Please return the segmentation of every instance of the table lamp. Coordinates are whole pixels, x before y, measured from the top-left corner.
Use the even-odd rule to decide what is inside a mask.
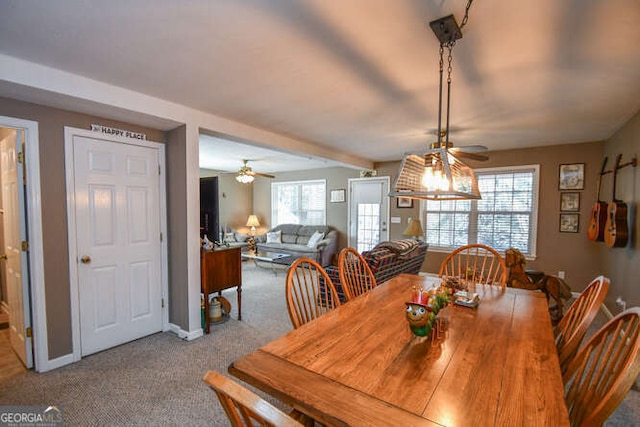
[[[246,225],[247,227],[251,227],[251,235],[255,237],[256,227],[260,226],[257,216],[252,214],[248,218]]]
[[[423,230],[421,226],[421,223],[419,219],[412,219],[409,223],[405,229],[402,234],[406,236],[414,237],[415,240],[421,240],[418,238],[423,236]]]
[[[248,240],[249,250],[249,251],[254,252],[256,252],[256,246],[254,238],[256,230],[257,229],[255,228],[260,226],[257,216],[252,214],[248,218],[246,225],[247,227],[251,227]]]

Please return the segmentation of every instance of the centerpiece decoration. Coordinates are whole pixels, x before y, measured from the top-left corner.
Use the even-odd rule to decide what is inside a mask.
[[[426,290],[422,286],[417,286],[412,289],[411,300],[406,303],[406,318],[409,324],[409,328],[414,335],[424,337],[434,332],[436,332],[442,320],[437,317],[439,312],[446,307],[450,299],[450,290],[446,287],[439,287]]]

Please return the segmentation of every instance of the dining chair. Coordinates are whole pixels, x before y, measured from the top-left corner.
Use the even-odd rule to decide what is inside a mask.
[[[253,392],[229,378],[215,371],[209,371],[203,379],[215,392],[230,422],[232,427],[246,427],[258,425],[263,426],[294,426],[299,427],[305,425],[293,417],[283,412]],[[297,412],[295,414],[303,415]]]
[[[376,279],[367,262],[358,251],[351,247],[347,247],[340,252],[338,261],[340,282],[347,301],[367,292],[376,287]]]
[[[303,257],[293,262],[287,274],[286,285],[286,298],[289,315],[295,329],[310,321],[339,306],[340,302],[337,292],[330,278],[321,265],[312,259]]]
[[[609,279],[601,275],[595,278],[570,306],[554,330],[556,347],[559,357],[562,373],[566,370],[568,364],[575,355],[589,327],[595,318],[604,300],[609,289],[610,283]]]
[[[591,426],[602,425],[621,402],[640,373],[640,307],[634,307],[617,315],[593,335],[578,352],[569,364],[563,378],[565,385],[565,400],[572,426]]]
[[[467,280],[471,280],[477,283],[496,285],[506,288],[507,270],[505,262],[502,256],[494,249],[486,245],[480,244],[469,244],[457,248],[445,258],[441,265],[439,277],[453,277]]]

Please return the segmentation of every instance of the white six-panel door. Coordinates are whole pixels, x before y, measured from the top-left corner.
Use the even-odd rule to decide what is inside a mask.
[[[161,242],[160,203],[158,169],[158,149],[90,138],[76,135],[73,141],[77,270],[81,341],[81,355],[86,355],[157,332],[162,330]]]
[[[33,355],[31,338],[26,336],[26,332],[30,325],[29,292],[27,261],[26,251],[22,251],[22,241],[26,241],[25,208],[24,193],[22,184],[23,170],[22,163],[18,162],[18,157],[22,152],[23,130],[16,130],[14,137],[4,138],[0,143],[0,163],[2,190],[2,225],[4,233],[4,241],[3,256],[5,263],[5,278],[7,285],[7,299],[9,307],[9,333],[11,346],[24,364],[29,368],[33,366]]]

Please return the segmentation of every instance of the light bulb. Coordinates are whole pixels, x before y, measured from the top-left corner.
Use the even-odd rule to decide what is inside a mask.
[[[421,182],[423,187],[427,188],[428,191],[432,191],[435,187],[435,177],[433,171],[433,169],[431,165],[429,165],[424,168],[424,174],[423,174]]]

